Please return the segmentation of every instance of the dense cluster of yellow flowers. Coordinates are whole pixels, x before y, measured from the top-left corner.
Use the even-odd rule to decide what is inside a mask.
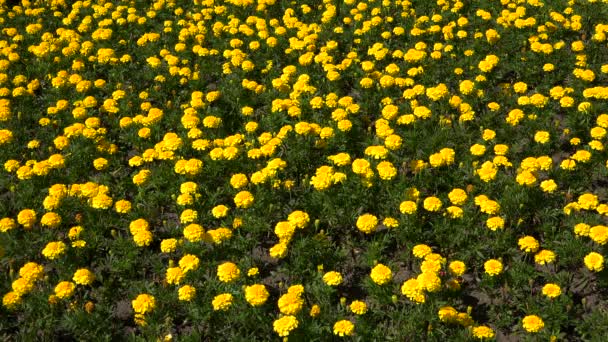
[[[429,331],[461,325],[475,339],[494,339],[497,327],[518,326],[528,333],[573,330],[556,313],[574,291],[560,272],[582,273],[591,288],[598,287],[605,264],[604,250],[608,239],[608,198],[604,190],[608,156],[604,141],[608,136],[608,63],[600,58],[608,40],[608,23],[597,15],[605,12],[606,0],[409,1],[395,0],[288,2],[272,0],[116,1],[101,0],[0,2],[0,247],[0,262],[8,267],[2,305],[9,311],[28,310],[41,293],[51,306],[93,311],[100,292],[129,297],[136,325],[143,326],[155,320],[154,310],[181,310],[180,316],[201,316],[191,308],[198,304],[215,316],[255,312],[256,317],[277,317],[266,328],[284,338],[314,325],[343,338],[359,334],[359,327],[385,326],[370,310],[429,307],[438,317],[427,317]],[[552,306],[542,317],[520,312],[499,324],[467,307],[463,300],[479,289],[490,296],[511,289],[533,293],[524,307]],[[299,314],[305,307],[310,317]]]

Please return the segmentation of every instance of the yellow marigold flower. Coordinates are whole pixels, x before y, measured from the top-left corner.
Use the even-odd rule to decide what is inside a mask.
[[[43,266],[38,264],[34,262],[29,262],[24,265],[24,266],[20,268],[19,273],[20,277],[21,277],[32,283],[38,280],[43,276],[44,268]]]
[[[367,160],[363,159],[355,159],[352,163],[352,171],[357,174],[361,175],[365,175],[370,169],[370,164]]]
[[[399,226],[399,221],[396,219],[392,217],[387,217],[383,219],[383,224],[388,228],[395,228]]]
[[[61,299],[66,299],[72,296],[72,295],[75,290],[76,286],[73,282],[67,281],[62,281],[55,287],[54,291],[56,296]]]
[[[386,147],[391,150],[397,150],[401,147],[402,143],[402,139],[399,135],[393,134],[392,134],[387,137],[386,138],[384,142]]]
[[[195,222],[198,217],[198,213],[194,210],[191,209],[187,209],[183,211],[182,212],[179,219],[181,223],[190,223]]]
[[[349,307],[351,311],[352,312],[358,315],[362,315],[366,313],[367,311],[367,307],[366,303],[362,301],[356,300],[351,303]]]
[[[257,267],[253,267],[248,270],[247,274],[249,277],[253,277],[259,274],[259,269]]]
[[[132,235],[138,234],[137,233],[144,230],[148,230],[150,228],[150,224],[144,219],[141,218],[134,221],[131,221],[131,223],[129,223],[129,233],[130,231]]]
[[[7,292],[3,297],[3,306],[10,310],[14,309],[22,303],[22,297],[17,294],[18,293],[12,292]]]
[[[436,212],[440,210],[442,206],[442,203],[440,199],[436,197],[432,196],[428,197],[424,200],[423,205],[424,209],[430,212]]]
[[[561,293],[561,289],[559,285],[551,283],[550,283],[543,286],[542,291],[543,295],[547,296],[549,298],[554,298],[558,297]]]
[[[213,310],[216,311],[227,311],[230,307],[232,305],[233,299],[233,295],[228,293],[224,293],[214,297],[212,301]]]
[[[498,229],[503,229],[504,227],[504,219],[498,216],[494,216],[496,217],[491,217],[486,220],[486,225],[490,230],[495,231]]]
[[[289,336],[290,332],[298,327],[298,321],[295,316],[291,315],[287,315],[278,319],[273,322],[273,330],[281,337],[285,337]]]
[[[314,318],[319,316],[321,312],[320,306],[316,304],[312,306],[310,311],[309,314],[310,316]]]
[[[357,228],[361,231],[366,234],[369,234],[375,231],[377,227],[378,223],[378,221],[377,217],[371,214],[365,214],[358,217],[356,224]]]
[[[166,280],[168,284],[173,284],[178,285],[184,277],[186,275],[180,267],[169,267],[166,271]]]
[[[131,202],[127,200],[118,200],[120,201],[116,201],[114,205],[115,210],[117,213],[126,214],[130,212],[132,207]]]
[[[595,272],[599,272],[603,270],[604,266],[604,257],[600,254],[596,252],[592,252],[588,254],[587,254],[584,259],[585,266],[591,271]]]
[[[377,168],[379,175],[382,180],[391,180],[396,177],[397,173],[397,170],[391,162],[387,161],[383,161],[383,162],[378,163]]]
[[[229,211],[229,209],[227,206],[223,205],[219,205],[212,208],[212,214],[214,217],[219,219],[220,218],[226,217]]]
[[[1,219],[0,220],[0,232],[6,233],[7,232],[17,227],[17,224],[14,219],[6,217]]]
[[[402,201],[399,208],[401,213],[406,214],[412,214],[416,212],[417,208],[417,204],[413,201]]]
[[[229,240],[232,236],[232,231],[229,229],[224,227],[220,227],[220,228],[212,230],[208,230],[205,238],[208,240],[206,241],[210,240],[215,244],[220,244],[227,240]]]
[[[260,284],[256,284],[245,287],[245,297],[248,303],[253,306],[260,306],[264,304],[267,300],[269,296],[269,293],[264,285]]]
[[[304,304],[304,300],[299,293],[292,292],[288,292],[280,297],[277,304],[281,313],[287,315],[294,315],[300,312]]]
[[[76,284],[81,285],[88,285],[92,284],[95,280],[95,275],[89,270],[85,268],[81,268],[83,269],[79,269],[74,273],[73,278],[73,280]]]
[[[465,204],[468,197],[466,192],[462,189],[456,188],[454,189],[448,193],[448,197],[452,204],[459,206]]]
[[[226,262],[219,265],[217,269],[217,275],[220,281],[227,283],[233,282],[240,277],[240,271],[236,264],[230,262]]]
[[[518,240],[518,244],[520,249],[521,250],[528,253],[535,253],[538,249],[540,247],[539,243],[534,237],[530,236],[524,236]]]
[[[337,322],[336,322],[333,327],[333,334],[341,337],[348,336],[352,336],[354,332],[355,326],[351,321],[347,320],[341,320]]]
[[[168,253],[175,252],[177,248],[178,243],[177,239],[172,238],[170,239],[164,239],[161,241],[160,248],[162,253]]]
[[[252,206],[254,201],[254,197],[250,192],[246,191],[241,191],[235,195],[234,200],[236,207],[245,209],[250,207]]]
[[[297,228],[303,228],[307,226],[310,221],[310,217],[309,216],[306,212],[298,210],[296,210],[288,215],[288,221]]]
[[[149,246],[153,240],[153,236],[151,232],[147,230],[142,230],[133,235],[133,239],[135,243],[138,247],[142,247]]]
[[[470,147],[470,153],[474,156],[481,156],[485,153],[486,149],[487,148],[483,145],[479,144],[475,144]]]
[[[458,277],[463,275],[464,274],[466,270],[466,266],[464,262],[456,260],[457,261],[452,261],[448,266],[448,268],[451,274]]]
[[[548,180],[542,181],[540,184],[540,186],[543,192],[550,193],[554,192],[557,189],[557,185],[554,180],[550,179]]]
[[[107,159],[103,158],[98,158],[93,161],[93,165],[96,170],[101,171],[107,168],[108,164],[108,163]]]
[[[528,315],[523,318],[522,323],[523,327],[527,332],[534,333],[541,331],[544,327],[544,323],[543,321],[539,316],[535,315]]]
[[[443,322],[450,323],[454,323],[457,319],[458,315],[458,311],[454,308],[450,306],[445,306],[447,307],[441,307],[438,312],[439,319]]]
[[[304,293],[304,287],[300,284],[295,284],[297,285],[293,285],[288,288],[287,292],[290,293],[300,296]]]
[[[327,285],[332,286],[336,286],[341,284],[343,279],[342,280],[342,275],[338,272],[334,271],[330,271],[330,272],[325,273],[323,277],[323,280]]]
[[[371,271],[370,276],[374,282],[375,283],[379,285],[383,285],[391,281],[393,275],[391,269],[386,266],[382,264],[377,264]]]
[[[180,268],[186,273],[190,271],[197,270],[199,267],[200,261],[198,257],[192,254],[186,254],[180,259],[178,263]]]
[[[62,220],[61,216],[58,214],[53,212],[49,212],[44,214],[41,218],[40,222],[42,226],[45,226],[51,228],[55,228],[61,224]]]
[[[418,282],[415,278],[411,278],[403,283],[401,289],[401,293],[406,296],[412,301],[417,304],[421,304],[424,303],[426,299],[422,288]]]
[[[428,246],[424,244],[420,244],[415,246],[414,247],[412,250],[413,255],[418,258],[423,258],[432,253],[432,249]]]
[[[491,339],[495,337],[495,332],[490,327],[484,326],[477,326],[472,329],[472,333],[474,338],[481,339]]]
[[[587,224],[583,223],[579,223],[575,225],[574,230],[575,234],[578,236],[589,236],[591,226]]]
[[[481,180],[485,182],[489,182],[495,179],[497,174],[498,170],[495,165],[491,162],[487,161],[482,164],[480,168],[475,171],[475,173],[479,176]]]
[[[485,273],[491,276],[495,276],[500,274],[503,270],[503,263],[498,260],[494,259],[490,259],[484,263],[484,267]]]
[[[556,257],[555,253],[549,250],[544,249],[535,254],[535,262],[541,265],[549,264],[555,261]]]
[[[34,283],[29,281],[25,278],[19,278],[15,280],[14,280],[11,285],[13,291],[20,296],[22,296],[32,291],[33,287],[34,287]]]
[[[281,242],[277,244],[270,248],[269,253],[271,257],[278,259],[280,259],[286,256],[288,247],[287,243],[283,242]]]
[[[595,242],[601,245],[604,245],[607,241],[608,243],[608,227],[607,227],[603,225],[598,225],[591,227],[589,233],[589,237]]]
[[[189,302],[190,301],[194,298],[196,294],[196,290],[193,286],[189,285],[184,285],[178,289],[178,299],[181,301],[185,301]]]
[[[53,260],[64,254],[66,250],[66,244],[60,241],[56,241],[54,242],[49,242],[42,251],[43,256],[44,256],[48,259]]]
[[[184,228],[183,233],[184,236],[188,241],[193,242],[197,242],[202,241],[205,235],[205,232],[202,226],[198,224],[190,224]]]
[[[577,202],[580,206],[581,209],[590,210],[592,210],[596,208],[599,203],[599,198],[595,195],[590,193],[586,193],[578,197],[578,201]]]
[[[441,280],[435,272],[423,272],[424,273],[419,274],[416,279],[421,289],[425,290],[429,292],[435,292],[441,289]]]

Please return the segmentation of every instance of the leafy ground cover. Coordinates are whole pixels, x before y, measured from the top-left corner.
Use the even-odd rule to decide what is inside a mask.
[[[604,144],[608,127],[608,4],[605,0],[355,1],[202,0],[112,1],[0,1],[0,296],[0,332],[4,340],[89,340],[356,341],[577,340],[602,341],[608,334],[608,273],[604,270],[608,227],[608,157]]]

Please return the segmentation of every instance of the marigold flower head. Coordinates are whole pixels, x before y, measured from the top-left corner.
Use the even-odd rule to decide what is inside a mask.
[[[325,273],[323,277],[323,280],[327,285],[332,286],[336,286],[341,284],[343,279],[342,280],[342,275],[338,272],[334,271],[330,271],[330,272]]]
[[[196,294],[196,290],[193,286],[189,285],[185,285],[181,287],[180,287],[178,291],[178,299],[181,301],[190,301],[194,298]]]
[[[287,315],[294,315],[300,312],[304,304],[304,300],[299,293],[289,292],[282,295],[278,300],[277,304],[281,313]]]
[[[67,281],[62,281],[55,287],[54,291],[56,296],[61,299],[65,299],[71,297],[76,287],[76,286],[73,282]]]
[[[216,311],[227,311],[230,307],[232,305],[233,299],[233,295],[228,293],[224,293],[214,297],[212,301],[213,310]]]
[[[588,254],[587,254],[584,259],[584,263],[587,268],[588,269],[593,272],[599,272],[603,270],[604,266],[604,257],[600,254],[596,252],[592,252]]]
[[[6,293],[3,297],[3,301],[2,299],[3,306],[10,310],[14,309],[22,303],[22,297],[20,296],[16,293],[11,291],[11,292]]]
[[[240,277],[240,271],[236,264],[230,262],[226,262],[219,265],[217,269],[217,275],[220,281],[227,283],[234,281]]]
[[[426,299],[423,290],[421,286],[415,278],[411,278],[403,283],[401,287],[401,293],[406,296],[412,301],[417,304],[421,304],[425,302]]]
[[[43,266],[38,264],[34,262],[29,262],[24,265],[24,266],[20,268],[19,273],[20,277],[26,279],[30,282],[34,282],[38,280],[43,276],[44,268]]]
[[[466,270],[466,266],[464,262],[457,260],[456,260],[449,263],[448,268],[451,274],[458,277],[463,275],[464,274]]]
[[[423,244],[421,244],[414,246],[414,248],[412,250],[413,255],[418,258],[423,258],[429,254],[432,253],[432,249],[428,246]]]
[[[358,217],[356,224],[357,228],[361,231],[367,234],[369,234],[375,231],[377,227],[378,223],[378,221],[377,217],[371,214],[365,214]]]
[[[250,207],[252,206],[254,201],[254,197],[250,192],[246,191],[241,191],[235,195],[234,200],[236,207],[245,209]]]
[[[454,308],[450,306],[445,306],[447,307],[441,307],[438,312],[439,319],[443,322],[450,323],[454,323],[456,320],[458,315],[458,311]]]
[[[495,332],[490,327],[484,326],[477,326],[472,329],[472,333],[475,338],[483,340],[484,339],[489,339],[487,340],[494,338],[495,334]]]
[[[500,274],[503,270],[503,263],[498,260],[494,259],[490,259],[484,263],[484,267],[485,273],[491,276],[495,276]]]
[[[248,303],[253,306],[259,306],[264,304],[269,297],[269,293],[264,285],[260,284],[256,284],[245,287],[245,297]]]
[[[534,237],[530,236],[524,236],[518,240],[518,244],[520,249],[521,250],[528,253],[533,253],[537,251],[540,245],[539,243]]]
[[[391,269],[386,266],[382,264],[377,264],[371,271],[370,275],[375,284],[382,285],[383,285],[391,281],[392,277],[392,273]]]
[[[554,252],[549,250],[544,249],[535,254],[535,262],[541,265],[549,264],[555,261],[556,257],[555,253]]]
[[[281,337],[285,337],[289,336],[290,332],[298,327],[298,321],[295,316],[291,315],[287,315],[278,319],[273,322],[273,330]]]
[[[57,241],[53,242],[49,242],[42,251],[43,256],[50,260],[53,260],[64,254],[66,250],[66,244],[61,241]]]
[[[354,332],[355,326],[350,320],[341,320],[337,322],[336,322],[333,327],[333,334],[341,337],[348,336],[352,336]]]
[[[523,326],[526,331],[531,333],[535,333],[541,331],[544,327],[544,323],[541,317],[540,317],[536,315],[528,315],[523,318],[522,323]]]
[[[601,245],[607,244],[605,243],[608,242],[608,227],[607,227],[603,225],[597,225],[592,227],[591,227],[589,231],[589,237],[595,242]]]
[[[190,254],[185,254],[179,261],[179,267],[185,272],[189,272],[189,271],[198,269],[200,262],[199,258],[197,256]]]
[[[85,268],[81,268],[83,269],[79,269],[74,273],[73,280],[76,284],[81,285],[89,285],[93,283],[95,279],[95,275],[89,270]]]
[[[549,298],[554,298],[558,297],[561,293],[561,289],[559,285],[551,283],[550,283],[543,286],[542,291],[543,295],[547,296]]]
[[[19,278],[15,280],[14,280],[11,285],[13,291],[20,296],[22,296],[28,293],[33,289],[34,283],[25,278]]]
[[[399,209],[401,213],[410,215],[416,212],[417,208],[417,206],[416,202],[407,200],[409,201],[405,201],[401,202]]]
[[[165,239],[161,241],[160,248],[162,253],[168,253],[175,252],[177,248],[178,242],[178,240],[173,238],[169,238],[171,239]]]
[[[202,241],[205,235],[205,232],[202,226],[198,224],[190,224],[184,228],[183,233],[184,236],[188,241],[193,242],[197,242]]]
[[[358,315],[362,315],[366,313],[367,311],[367,307],[366,303],[362,301],[356,300],[351,303],[349,307],[351,311],[352,312]]]

